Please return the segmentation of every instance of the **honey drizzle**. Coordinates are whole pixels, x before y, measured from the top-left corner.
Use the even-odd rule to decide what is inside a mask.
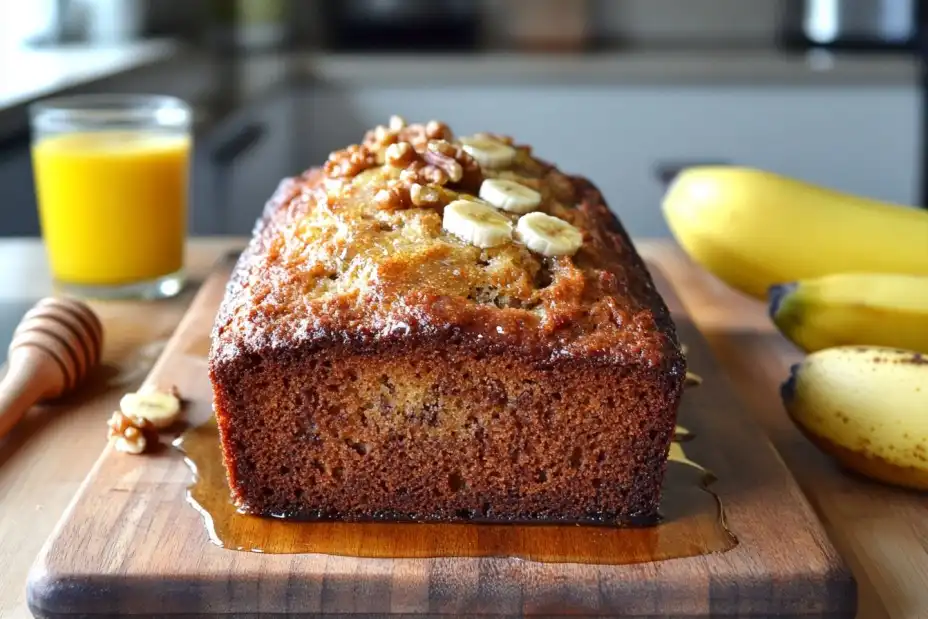
[[[642,527],[560,524],[428,523],[389,523],[299,522],[241,514],[232,503],[223,467],[217,426],[214,419],[188,431],[174,442],[193,472],[195,481],[188,487],[187,500],[202,516],[211,542],[221,547],[241,551],[281,554],[317,553],[331,555],[376,558],[506,557],[553,563],[628,564],[695,556],[727,551],[737,545],[737,539],[726,527],[722,502],[709,488],[714,475],[688,457],[681,445],[697,437],[678,425],[671,448],[663,490],[660,524]]]

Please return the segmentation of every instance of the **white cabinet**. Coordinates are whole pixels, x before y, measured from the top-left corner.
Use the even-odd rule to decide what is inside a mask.
[[[664,188],[656,171],[662,163],[716,161],[759,167],[852,192],[901,203],[916,203],[918,196],[921,97],[915,86],[811,86],[721,87],[546,86],[514,87],[484,86],[394,88],[350,86],[321,86],[300,94],[298,108],[309,128],[301,135],[300,166],[321,163],[330,150],[360,140],[364,130],[398,113],[410,120],[437,118],[448,122],[459,134],[487,129],[504,132],[533,145],[538,156],[554,160],[566,171],[582,173],[599,186],[611,206],[634,236],[667,236],[659,205]]]

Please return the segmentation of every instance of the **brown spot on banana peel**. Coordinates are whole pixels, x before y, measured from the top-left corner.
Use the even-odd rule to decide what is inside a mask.
[[[877,356],[872,359],[873,363],[878,364],[886,362],[903,365],[908,365],[910,364],[915,366],[928,365],[928,358],[923,353],[900,349],[892,349],[896,352],[905,354],[906,356],[899,358],[895,358],[891,359],[884,357]],[[858,348],[857,352],[872,352],[872,349],[862,348]]]
[[[832,457],[845,468],[871,479],[893,486],[919,490],[928,491],[928,470],[919,469],[914,467],[900,466],[872,454],[856,452],[808,430],[790,411],[787,406],[787,414],[803,435],[824,453]]]
[[[789,377],[781,384],[780,392],[787,414],[795,425],[805,437],[824,453],[830,456],[847,469],[874,480],[894,486],[928,491],[928,467],[923,469],[910,466],[901,466],[873,454],[868,448],[871,442],[867,437],[862,438],[859,452],[849,449],[811,431],[792,413],[791,406],[795,401],[798,376],[803,364],[798,363],[791,366]],[[894,363],[921,365],[928,365],[928,358],[925,354],[906,351],[909,355],[904,358],[891,360]],[[928,444],[921,443],[914,446],[912,455],[915,460],[921,462],[928,462]],[[844,423],[849,423],[847,415],[840,411],[835,416]],[[857,351],[869,353],[873,350],[861,346]]]

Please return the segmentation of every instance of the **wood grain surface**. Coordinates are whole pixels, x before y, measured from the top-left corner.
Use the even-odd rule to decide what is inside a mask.
[[[725,554],[623,566],[544,564],[505,558],[369,559],[315,555],[264,555],[224,550],[209,543],[200,515],[183,500],[190,475],[179,454],[169,449],[148,457],[129,457],[106,448],[30,572],[29,607],[40,616],[201,614],[283,614],[405,616],[456,614],[512,617],[577,615],[707,617],[712,616],[853,617],[856,604],[855,584],[778,454],[735,396],[727,378],[663,278],[660,286],[674,312],[693,367],[706,381],[685,400],[697,422],[693,457],[716,473],[720,480],[713,486],[725,504],[729,525],[741,543]],[[209,392],[200,345],[211,324],[227,274],[222,272],[208,280],[147,380],[175,384],[191,402],[191,416],[202,419],[209,415]]]
[[[778,395],[778,387],[788,374],[790,365],[801,360],[802,354],[778,333],[767,316],[765,305],[735,292],[697,266],[675,244],[667,243],[654,248],[662,269],[668,276],[690,313],[698,315],[698,325],[717,358],[727,370],[738,393],[766,433],[796,478],[839,551],[851,566],[859,585],[859,619],[928,619],[928,494],[888,487],[843,470],[830,458],[819,451],[803,437],[784,413]]]
[[[106,442],[106,422],[124,392],[136,388],[147,375],[219,256],[230,250],[243,247],[246,241],[240,238],[219,237],[199,240],[188,246],[185,266],[191,280],[182,294],[167,300],[97,302],[90,304],[104,323],[105,334],[101,365],[78,390],[57,401],[34,407],[0,443],[0,619],[29,619],[25,583],[30,566],[94,464]],[[45,251],[38,239],[0,239],[0,320],[8,344],[16,325],[37,300],[53,293]]]
[[[790,365],[801,355],[775,332],[763,304],[735,293],[693,264],[671,240],[637,239],[639,250],[666,273],[745,404],[745,411],[762,426],[797,480],[841,553],[850,564],[858,584],[860,619],[925,619],[928,610],[928,495],[896,490],[845,473],[802,438],[783,413],[776,392]],[[36,407],[0,446],[0,619],[29,619],[25,586],[26,576],[40,548],[72,500],[105,443],[106,421],[124,391],[135,388],[143,379],[192,300],[196,287],[214,261],[228,249],[244,246],[245,238],[193,238],[188,245],[187,265],[194,282],[181,296],[158,302],[117,302],[94,304],[107,329],[103,360],[105,370],[76,394],[54,404]],[[52,292],[44,250],[38,239],[4,239],[0,241],[0,263],[17,267],[0,268],[0,325],[8,338],[18,321],[36,300]]]

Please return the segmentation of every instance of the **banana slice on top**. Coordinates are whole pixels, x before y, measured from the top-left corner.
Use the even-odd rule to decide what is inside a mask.
[[[484,135],[476,135],[460,138],[463,150],[469,154],[482,166],[489,168],[501,168],[510,165],[515,159],[517,152],[515,148]]]
[[[542,198],[540,193],[529,187],[513,181],[501,179],[487,179],[482,182],[479,191],[479,197],[499,209],[519,214],[524,214],[535,210],[541,202]]]
[[[545,256],[559,256],[572,255],[578,251],[582,244],[583,237],[581,231],[566,221],[540,212],[532,212],[521,217],[516,225],[515,237],[530,249]]]
[[[509,219],[488,205],[470,200],[456,200],[447,205],[444,210],[442,225],[443,229],[466,242],[481,248],[487,248],[497,246],[510,241],[512,237],[512,226]]]
[[[154,426],[160,430],[169,427],[179,418],[181,411],[181,402],[174,394],[158,390],[142,390],[142,391],[125,394],[120,401],[120,411],[130,417],[148,420]]]

